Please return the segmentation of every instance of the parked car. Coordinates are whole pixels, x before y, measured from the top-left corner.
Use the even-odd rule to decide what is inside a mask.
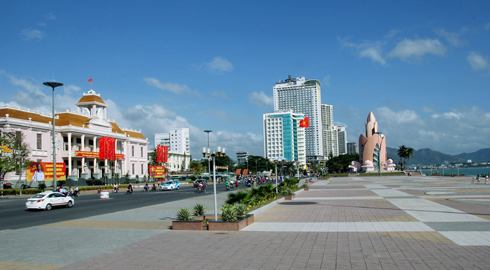
[[[62,194],[63,193],[49,191],[45,191],[37,194],[30,198],[26,202],[26,210],[37,209],[42,209],[48,211],[55,207],[64,207],[71,208],[74,204],[74,200],[71,196]]]
[[[170,180],[161,185],[161,189],[162,191],[167,190],[172,190],[176,189],[179,190],[180,188],[180,182],[177,180]]]
[[[199,179],[195,181],[194,182],[194,188],[197,188],[201,182],[202,184],[203,182],[204,186],[207,186],[207,180],[205,179]]]

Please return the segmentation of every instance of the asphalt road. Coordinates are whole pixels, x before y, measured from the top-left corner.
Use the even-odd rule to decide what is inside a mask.
[[[75,205],[71,208],[54,208],[50,211],[26,211],[25,206],[26,198],[0,199],[0,230],[11,230],[24,228],[52,223],[84,218],[92,216],[110,213],[168,202],[199,196],[209,195],[213,193],[213,186],[208,183],[207,193],[195,193],[192,185],[183,185],[180,190],[168,191],[152,191],[144,192],[140,189],[135,190],[133,194],[126,194],[126,189],[120,189],[120,193],[110,193],[110,199],[100,199],[100,194],[84,194],[75,198]],[[235,190],[225,191],[225,184],[217,184],[217,193],[230,192]],[[245,185],[241,184],[240,189],[245,188]]]

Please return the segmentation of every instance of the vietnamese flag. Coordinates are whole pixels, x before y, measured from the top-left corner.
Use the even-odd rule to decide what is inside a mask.
[[[87,80],[90,82],[92,82],[93,81],[91,77],[90,79]]]
[[[298,127],[305,127],[305,128],[309,127],[309,117],[308,117],[304,118],[304,119],[300,121],[300,126]]]

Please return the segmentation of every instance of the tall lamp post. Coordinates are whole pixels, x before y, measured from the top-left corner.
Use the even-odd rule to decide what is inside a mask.
[[[210,148],[203,148],[202,151],[203,157],[212,157],[213,161],[213,174],[214,192],[214,205],[215,221],[217,221],[217,199],[216,184],[215,157],[218,156],[218,157],[225,156],[225,148],[217,147],[216,151],[211,152]]]
[[[277,167],[277,163],[279,162],[283,163],[281,162],[285,159],[281,157],[277,157],[273,159],[271,157],[270,162],[275,164],[275,174],[276,178],[275,176],[276,188],[276,194],[278,194],[278,182],[277,184],[278,180]]]
[[[54,91],[56,87],[63,86],[63,84],[58,82],[44,82],[43,84],[52,88],[52,117],[53,115],[52,124],[52,136],[53,165],[53,191],[56,191],[56,178],[57,180],[56,173],[57,175],[56,166],[56,154],[55,133],[55,116],[54,95]]]
[[[384,133],[380,132],[377,132],[375,133],[379,135],[378,140],[379,143],[379,137],[381,138],[379,151],[378,156],[379,175],[380,177],[381,175],[381,155],[382,145],[384,137]]]
[[[209,150],[209,133],[213,131],[211,130],[204,130],[205,133],[207,133],[208,143],[207,147]],[[210,160],[208,157],[208,172],[210,176]]]

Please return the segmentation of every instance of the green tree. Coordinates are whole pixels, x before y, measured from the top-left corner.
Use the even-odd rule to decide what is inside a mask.
[[[201,162],[199,161],[191,161],[189,165],[189,167],[192,171],[193,175],[197,175],[195,176],[202,174],[204,172],[205,168]]]
[[[399,164],[402,165],[402,170],[405,170],[407,164],[410,158],[412,158],[414,155],[414,149],[409,147],[406,147],[405,145],[401,145],[397,151],[398,156],[400,157],[400,161]],[[403,163],[402,161],[403,158]]]
[[[328,168],[328,171],[332,173],[338,173],[345,172],[348,170],[348,166],[350,165],[352,161],[358,161],[359,159],[359,154],[346,154],[331,158],[325,163]]]
[[[4,132],[0,138],[0,144],[2,148],[0,160],[0,175],[3,179],[8,172],[16,171],[19,175],[19,156],[22,161],[21,165],[21,169],[29,166],[29,162],[27,159],[29,152],[28,145],[24,142],[24,138],[21,132]]]

